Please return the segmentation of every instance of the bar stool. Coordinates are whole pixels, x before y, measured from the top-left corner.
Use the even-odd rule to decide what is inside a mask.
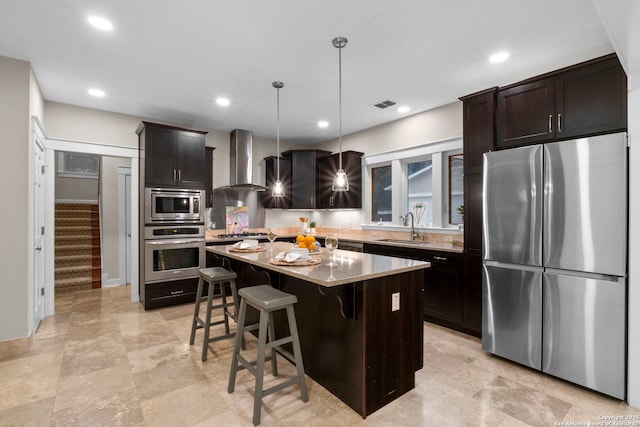
[[[235,336],[236,334],[230,332],[229,323],[229,317],[237,322],[236,316],[239,306],[235,280],[237,276],[234,272],[228,270],[222,267],[212,267],[199,270],[199,278],[191,331],[190,340],[190,345],[194,344],[196,329],[204,329],[204,334],[202,354],[202,362],[206,361],[208,352],[208,343]],[[204,286],[204,282],[208,282],[208,289],[206,315],[204,320],[199,317],[200,304],[203,297]],[[225,327],[225,334],[214,337],[210,337],[210,327],[224,323]],[[211,322],[211,310],[223,308],[223,319],[215,322]],[[232,302],[227,302],[227,283],[230,287],[233,300]],[[221,304],[212,305],[213,299],[221,296]],[[214,294],[214,290],[217,283],[220,288],[220,294]],[[234,306],[233,312],[228,308]]]
[[[301,398],[303,402],[308,402],[308,394],[294,310],[293,306],[297,301],[297,297],[274,288],[268,285],[259,285],[240,289],[238,293],[241,297],[240,307],[237,324],[237,331],[228,386],[228,392],[233,394],[237,371],[246,369],[256,378],[254,399],[253,420],[254,425],[260,425],[262,397],[266,396],[294,384],[300,384]],[[271,360],[273,376],[277,376],[276,352],[280,354],[294,364],[297,369],[297,376],[267,389],[263,391],[264,364],[265,360]],[[240,354],[243,332],[258,329],[258,345],[257,360],[249,362]],[[286,310],[289,328],[290,336],[275,340],[273,317],[273,311]],[[244,326],[247,304],[258,310],[260,314],[259,324]],[[281,346],[287,343],[292,343],[293,355]],[[271,350],[270,357],[265,358],[266,350]],[[267,343],[267,332],[270,338]]]

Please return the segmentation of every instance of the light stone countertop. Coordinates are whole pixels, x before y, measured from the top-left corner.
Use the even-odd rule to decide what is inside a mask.
[[[275,242],[271,251],[269,242],[259,244],[266,247],[267,251],[250,253],[228,251],[233,245],[221,245],[207,246],[206,250],[210,252],[294,277],[326,287],[332,287],[360,281],[428,268],[431,264],[427,262],[387,256],[369,254],[336,249],[335,254],[337,266],[333,267],[326,266],[329,262],[329,250],[322,247],[322,253],[312,257],[321,257],[322,262],[318,264],[309,266],[282,266],[270,264],[269,260],[280,252],[286,252],[292,247],[292,243],[282,242]]]
[[[378,237],[362,236],[344,236],[339,239],[348,242],[354,242],[395,247],[401,247],[422,250],[431,250],[458,253],[463,253],[464,249],[462,245],[446,242],[432,242],[428,241],[412,242],[408,239],[404,243],[400,238],[396,241],[390,242]],[[206,241],[211,243],[232,242],[243,240],[243,238],[225,239],[219,238],[214,235],[207,234]],[[295,238],[297,234],[279,234],[278,238]],[[326,236],[318,234],[317,238],[323,238]]]

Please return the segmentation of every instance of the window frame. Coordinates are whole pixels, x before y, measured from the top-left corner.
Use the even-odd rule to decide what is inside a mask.
[[[448,159],[450,155],[461,154],[463,146],[461,136],[411,147],[385,152],[363,156],[363,205],[364,211],[362,228],[367,228],[381,225],[391,227],[402,227],[400,216],[406,214],[408,195],[408,163],[432,159],[432,205],[428,208],[433,209],[432,214],[433,223],[429,226],[419,228],[423,230],[458,229],[458,224],[449,224],[449,182]],[[379,223],[372,220],[372,168],[391,165],[392,169],[392,221]]]

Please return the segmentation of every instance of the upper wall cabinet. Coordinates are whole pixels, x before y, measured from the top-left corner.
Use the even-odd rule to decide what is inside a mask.
[[[281,154],[291,160],[291,208],[296,209],[313,209],[317,208],[316,192],[317,180],[317,159],[330,155],[330,152],[322,150],[315,150],[290,150]],[[282,172],[282,163],[281,165],[281,174]]]
[[[463,102],[463,140],[464,162],[464,171],[465,177],[469,174],[482,173],[483,167],[483,153],[493,150],[493,146],[495,137],[495,115],[497,87],[460,98]]]
[[[627,85],[626,76],[616,56],[613,54],[499,89],[497,100],[497,133],[496,148],[506,148],[582,136],[625,130],[627,126]]]
[[[332,191],[333,180],[339,167],[340,153],[318,159],[317,167],[318,171],[317,200],[317,207],[331,209],[362,208],[362,157],[363,153],[354,151],[346,151],[342,153],[342,166],[347,176],[349,184],[349,191],[345,192],[344,191],[336,192]]]
[[[292,191],[291,168],[291,159],[280,157],[280,174],[279,178],[283,185],[284,191],[284,197],[272,197],[272,191],[274,183],[278,179],[277,174],[277,156],[271,156],[264,159],[265,165],[265,185],[268,189],[260,194],[262,203],[265,208],[271,208],[290,209],[292,206]]]
[[[145,187],[152,187],[192,188],[205,189],[206,160],[205,151],[205,132],[179,128],[147,122],[142,122],[136,132],[139,136],[139,148],[144,151]]]

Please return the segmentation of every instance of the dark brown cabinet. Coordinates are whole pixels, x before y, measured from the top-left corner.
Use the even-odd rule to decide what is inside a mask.
[[[317,163],[318,159],[330,155],[330,152],[322,150],[290,150],[281,154],[286,158],[290,159],[291,163],[291,208],[296,209],[313,209],[317,208],[316,192],[317,182]]]
[[[350,189],[346,192],[336,192],[332,191],[332,187],[334,176],[339,168],[340,152],[333,155],[319,158],[317,162],[318,183],[317,184],[317,208],[339,209],[346,208],[362,208],[362,173],[361,160],[363,153],[352,151],[346,151],[342,153],[342,165],[344,170],[347,175]]]
[[[463,313],[461,321],[462,328],[467,332],[477,336],[481,335],[481,289],[482,277],[480,269],[482,258],[482,205],[483,183],[483,154],[493,149],[495,137],[495,118],[497,87],[461,98],[463,106],[464,170],[464,246],[462,286],[462,295]]]
[[[493,150],[493,146],[495,138],[495,108],[496,104],[497,86],[487,90],[460,98],[463,102],[463,131],[464,171],[465,177],[469,174],[482,173],[483,167],[483,153]]]
[[[281,157],[279,161],[280,163],[280,181],[282,182],[284,190],[284,197],[272,197],[271,193],[275,182],[277,179],[277,156],[271,156],[264,159],[265,165],[265,184],[268,189],[260,194],[262,205],[266,208],[271,208],[290,209],[292,206],[292,192],[291,167],[291,159]]]
[[[206,132],[196,131],[146,122],[142,122],[137,131],[139,138],[140,149],[144,150],[145,164],[144,182],[146,187],[161,187],[205,189],[205,138]]]
[[[205,147],[205,179],[206,201],[206,207],[209,208],[213,206],[213,151],[216,149],[212,147]]]
[[[470,332],[463,328],[464,307],[462,283],[462,253],[436,251],[385,245],[381,244],[365,243],[363,247],[365,253],[393,256],[431,262],[431,267],[424,270],[423,301],[423,316],[425,320],[465,332]]]
[[[627,87],[625,74],[615,54],[583,63],[519,83],[502,88],[498,91],[497,106],[497,148],[506,148],[575,137],[624,130],[627,126]]]

